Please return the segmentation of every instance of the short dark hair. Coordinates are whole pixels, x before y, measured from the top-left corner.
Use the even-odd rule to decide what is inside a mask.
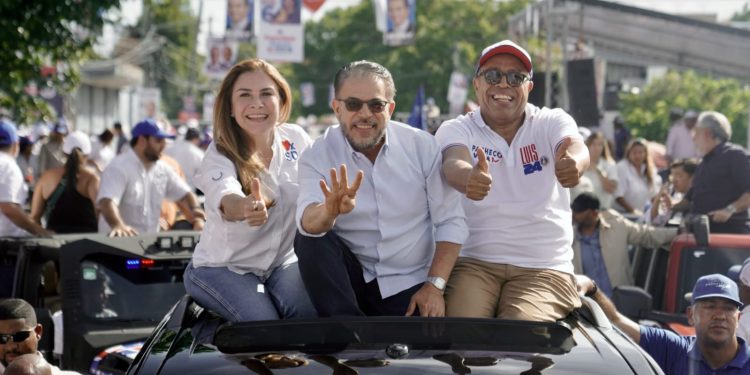
[[[197,129],[191,128],[187,130],[184,138],[186,141],[190,141],[194,139],[200,139],[200,133]]]
[[[598,197],[593,193],[589,192],[583,192],[576,197],[573,201],[571,205],[572,211],[578,213],[589,210],[600,210],[600,201]]]
[[[121,130],[122,128],[122,126],[120,122],[118,121],[114,123],[113,127],[116,129]]]
[[[692,158],[688,158],[686,159],[679,159],[675,161],[670,165],[670,169],[681,167],[685,172],[692,176],[694,175],[697,168],[698,164],[697,160]]]
[[[12,299],[4,299],[0,300],[0,320],[7,320],[24,319],[26,323],[27,327],[35,327],[37,323],[36,315],[33,307],[29,303],[22,299],[10,298]]]

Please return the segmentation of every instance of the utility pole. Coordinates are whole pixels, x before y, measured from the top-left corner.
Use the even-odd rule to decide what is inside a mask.
[[[191,67],[194,67],[196,58],[197,50],[198,38],[200,30],[204,0],[200,0],[195,31],[194,45],[193,46],[190,58],[190,63]],[[196,80],[194,79],[190,83],[187,88],[187,92],[186,96],[192,96],[195,91]]]

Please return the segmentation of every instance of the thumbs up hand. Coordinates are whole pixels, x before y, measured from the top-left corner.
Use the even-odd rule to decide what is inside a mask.
[[[555,175],[562,186],[568,188],[578,185],[582,171],[578,169],[577,162],[572,156],[569,149],[573,143],[572,139],[569,137],[564,139],[557,150],[555,158]]]
[[[258,178],[253,178],[251,185],[251,195],[244,198],[243,205],[245,219],[249,226],[260,226],[267,222],[268,218],[268,213],[262,192],[260,182]]]
[[[477,156],[478,160],[476,165],[473,167],[466,184],[466,194],[467,198],[477,201],[484,199],[490,191],[492,181],[492,177],[489,173],[489,166],[486,155],[483,149],[480,146],[477,150]]]

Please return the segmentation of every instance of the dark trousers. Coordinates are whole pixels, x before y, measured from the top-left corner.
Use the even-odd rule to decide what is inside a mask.
[[[339,237],[330,231],[322,237],[310,237],[297,233],[294,244],[295,252],[299,261],[299,269],[308,293],[320,317],[345,316],[403,316],[407,311],[411,297],[422,287],[421,283],[385,299],[381,297],[377,279],[365,283],[362,266],[356,257]],[[414,315],[419,316],[417,311]]]

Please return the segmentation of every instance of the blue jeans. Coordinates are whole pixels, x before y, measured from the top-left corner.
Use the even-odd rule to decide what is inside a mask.
[[[192,261],[186,268],[184,276],[184,283],[186,291],[200,305],[215,312],[231,322],[263,320],[273,320],[283,318],[311,318],[317,316],[301,278],[297,263],[277,267],[265,281],[251,273],[242,275],[231,271],[225,267],[194,267]]]

